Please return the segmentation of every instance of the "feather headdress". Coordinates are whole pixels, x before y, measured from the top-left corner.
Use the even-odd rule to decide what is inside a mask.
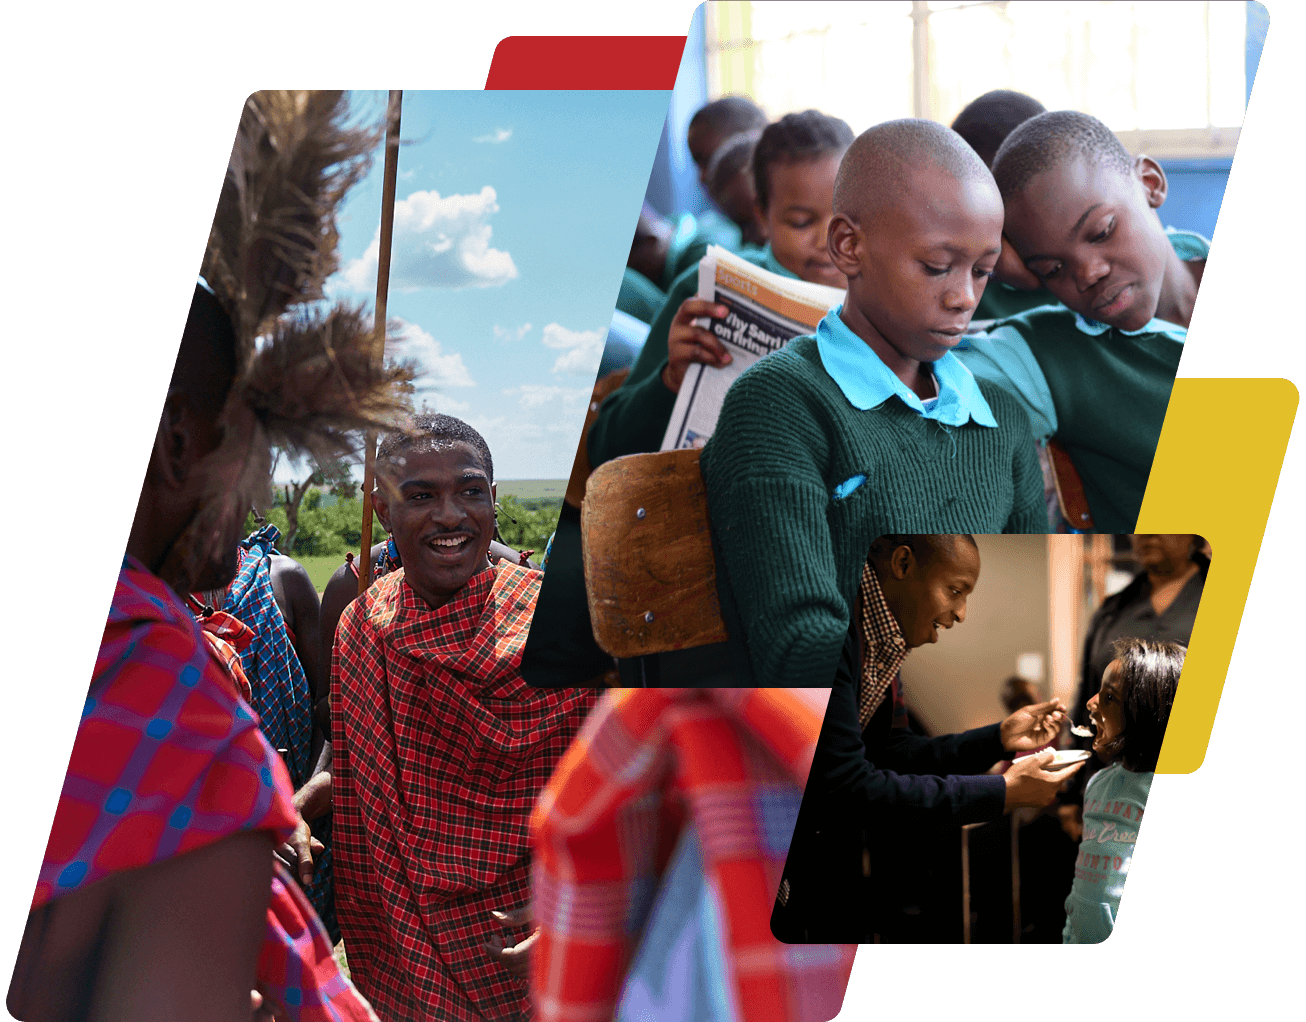
[[[403,420],[415,370],[411,363],[385,364],[370,318],[360,308],[338,305],[326,311],[305,304],[321,299],[323,281],[338,267],[336,209],[346,192],[367,170],[382,134],[379,129],[349,126],[347,97],[340,91],[270,91],[253,94],[245,103],[200,273],[232,321],[236,336],[237,374],[221,415],[223,442],[203,462],[206,490],[196,516],[168,553],[162,572],[177,585],[193,589],[206,565],[221,561],[235,520],[242,522],[252,503],[262,503],[267,492],[271,444],[327,461],[352,451],[351,431],[390,428]]]

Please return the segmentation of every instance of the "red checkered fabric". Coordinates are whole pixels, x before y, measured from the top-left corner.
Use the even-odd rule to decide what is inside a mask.
[[[267,830],[284,841],[297,823],[287,769],[260,733],[252,711],[237,697],[234,684],[179,597],[139,563],[127,557],[120,574],[33,900],[33,909],[112,874],[164,861],[245,830]],[[273,882],[258,976],[259,987],[296,1022],[366,1022],[371,1014],[340,973],[321,925],[294,883],[282,872]]]
[[[242,699],[248,704],[252,697],[252,686],[243,668],[240,654],[253,641],[254,631],[231,614],[221,611],[196,616],[204,637],[235,684]]]
[[[828,697],[828,689],[612,690],[602,698],[541,796],[532,819],[534,907],[540,935],[532,955],[532,989],[539,1022],[598,1022],[612,1018],[661,874],[682,832],[691,824],[697,830],[708,888],[717,892],[720,929],[728,941],[722,952],[731,988],[722,999],[745,1022],[824,1022],[838,1013],[856,948],[842,945],[799,947],[782,944],[771,935],[769,920]]]
[[[506,936],[489,911],[518,909],[528,901],[528,818],[535,799],[597,696],[591,691],[533,689],[523,681],[518,667],[542,577],[538,572],[503,562],[477,573],[451,603],[433,611],[407,586],[402,568],[382,578],[343,612],[333,655],[331,692],[337,912],[353,979],[386,1022],[518,1019],[528,1013],[527,986],[487,955],[482,945],[493,935]]]

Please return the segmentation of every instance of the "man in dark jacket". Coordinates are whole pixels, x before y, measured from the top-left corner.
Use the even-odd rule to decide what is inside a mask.
[[[994,763],[1045,745],[1059,733],[1067,715],[1059,699],[1021,708],[997,724],[954,735],[926,738],[909,732],[897,671],[911,649],[938,640],[939,632],[964,621],[967,600],[979,578],[979,550],[970,535],[881,536],[872,546],[859,588],[856,612],[841,657],[771,924],[778,939],[794,943],[863,941],[874,929],[874,922],[849,909],[871,870],[872,849],[906,830],[994,820],[1019,806],[1046,806],[1079,764],[1054,772],[1045,769],[1053,755],[1050,750],[1017,762],[1003,775],[985,773]]]

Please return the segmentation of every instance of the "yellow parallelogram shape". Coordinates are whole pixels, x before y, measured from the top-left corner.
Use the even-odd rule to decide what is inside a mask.
[[[1188,773],[1198,769],[1204,758],[1298,404],[1298,390],[1286,379],[1176,379],[1136,528],[1137,533],[1197,533],[1211,544],[1212,562],[1156,772]]]

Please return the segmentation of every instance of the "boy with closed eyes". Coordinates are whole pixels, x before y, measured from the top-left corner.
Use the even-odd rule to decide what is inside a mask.
[[[957,355],[977,377],[993,381],[1016,395],[1026,407],[1037,439],[1055,438],[1066,448],[1081,478],[1097,531],[1133,533],[1205,263],[1208,244],[1197,235],[1164,230],[1156,212],[1167,196],[1166,176],[1159,164],[1144,155],[1132,159],[1113,133],[1099,120],[1070,110],[1037,115],[1016,128],[1000,147],[992,168],[1005,205],[1004,233],[1026,266],[1063,305],[1036,309],[996,324],[987,334],[966,338]]]

